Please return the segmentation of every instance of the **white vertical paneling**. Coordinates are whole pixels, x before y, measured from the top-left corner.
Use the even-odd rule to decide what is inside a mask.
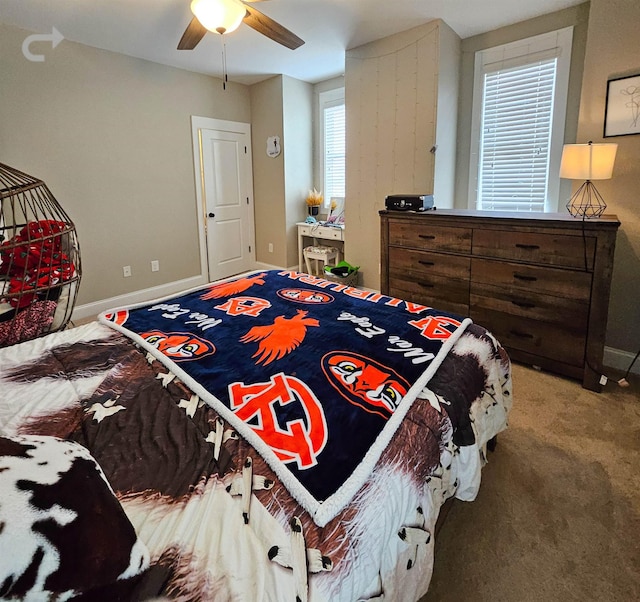
[[[394,123],[395,129],[395,137],[396,159],[394,179],[394,188],[384,194],[416,192],[415,171],[415,158],[417,151],[416,115],[417,111],[417,63],[418,41],[401,49],[396,54],[396,107]]]
[[[455,170],[457,143],[457,129],[458,107],[461,55],[461,41],[455,32],[444,23],[441,23],[439,41],[437,51],[439,56],[438,67],[434,82],[437,87],[437,119],[434,124],[437,149],[435,156],[434,171],[438,176],[433,180],[434,186],[433,192],[440,208],[453,208],[455,183],[456,177]]]
[[[428,193],[434,193],[435,155],[430,151],[436,142],[436,117],[439,109],[435,101],[438,93],[438,74],[439,36],[432,35],[418,41],[418,71],[421,75],[417,83],[417,94],[416,131],[419,132],[415,158],[414,168],[416,176],[416,190],[422,190]]]
[[[359,137],[358,154],[358,160],[359,168],[356,181],[360,199],[374,199],[376,194],[376,150],[378,138],[378,104],[377,100],[378,78],[378,64],[376,60],[363,62],[359,71],[361,86],[361,103],[359,107],[358,124]],[[360,229],[369,227],[369,204],[363,202],[356,227]]]
[[[435,159],[430,150],[436,141],[436,125],[438,118],[439,39],[442,22],[434,21],[346,52],[345,91],[347,117],[346,220],[346,237],[345,248],[347,260],[361,267],[364,286],[379,288],[379,210],[384,209],[384,199],[388,194],[429,193],[434,191]],[[455,145],[455,119],[451,129]],[[449,103],[456,104],[458,100],[449,98]],[[455,113],[455,107],[449,107],[449,113]],[[445,201],[444,206],[453,206]]]
[[[393,190],[395,183],[397,152],[395,120],[383,117],[386,116],[397,115],[398,97],[398,81],[394,74],[396,69],[397,59],[396,53],[380,57],[377,61],[383,82],[378,84],[378,105],[377,128],[378,132],[376,154],[376,191]],[[392,74],[385,81],[384,74]]]

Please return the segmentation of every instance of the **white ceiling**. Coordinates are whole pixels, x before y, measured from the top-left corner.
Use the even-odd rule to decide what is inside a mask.
[[[276,74],[285,74],[304,81],[315,83],[343,73],[345,50],[413,27],[441,17],[462,39],[533,17],[578,4],[585,0],[269,0],[253,6],[304,39],[306,44],[295,50],[288,50],[243,24],[238,30],[225,36],[229,80],[250,85]],[[218,34],[208,33],[193,51],[177,51],[176,46],[192,15],[189,8],[190,0],[0,0],[0,21],[38,33],[51,33],[53,26],[68,40],[218,77],[222,75],[222,41]]]

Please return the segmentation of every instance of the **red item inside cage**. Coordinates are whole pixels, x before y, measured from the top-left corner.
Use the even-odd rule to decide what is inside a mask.
[[[75,272],[74,266],[67,254],[62,251],[62,236],[69,226],[64,222],[53,220],[40,220],[27,223],[18,234],[0,245],[0,274],[9,277],[9,283],[5,294],[7,301],[12,307],[23,308],[28,306],[36,300],[38,291],[49,289],[71,279]]]

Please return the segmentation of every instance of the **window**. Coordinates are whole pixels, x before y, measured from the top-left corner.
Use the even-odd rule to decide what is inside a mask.
[[[564,129],[571,47],[572,27],[476,53],[476,72],[472,129],[470,180],[470,205],[478,209],[487,210],[540,212],[557,210],[559,191],[559,166],[564,138]]]
[[[345,170],[346,160],[344,88],[319,93],[320,125],[320,172],[322,179],[322,188],[326,204],[328,207],[331,197],[345,197]]]

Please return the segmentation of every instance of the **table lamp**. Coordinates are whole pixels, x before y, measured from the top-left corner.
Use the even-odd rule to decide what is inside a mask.
[[[560,169],[560,177],[566,179],[585,180],[567,203],[566,207],[570,214],[575,217],[591,218],[601,216],[607,205],[591,180],[611,179],[618,144],[612,143],[600,143],[594,144],[590,141],[586,144],[564,144]]]

